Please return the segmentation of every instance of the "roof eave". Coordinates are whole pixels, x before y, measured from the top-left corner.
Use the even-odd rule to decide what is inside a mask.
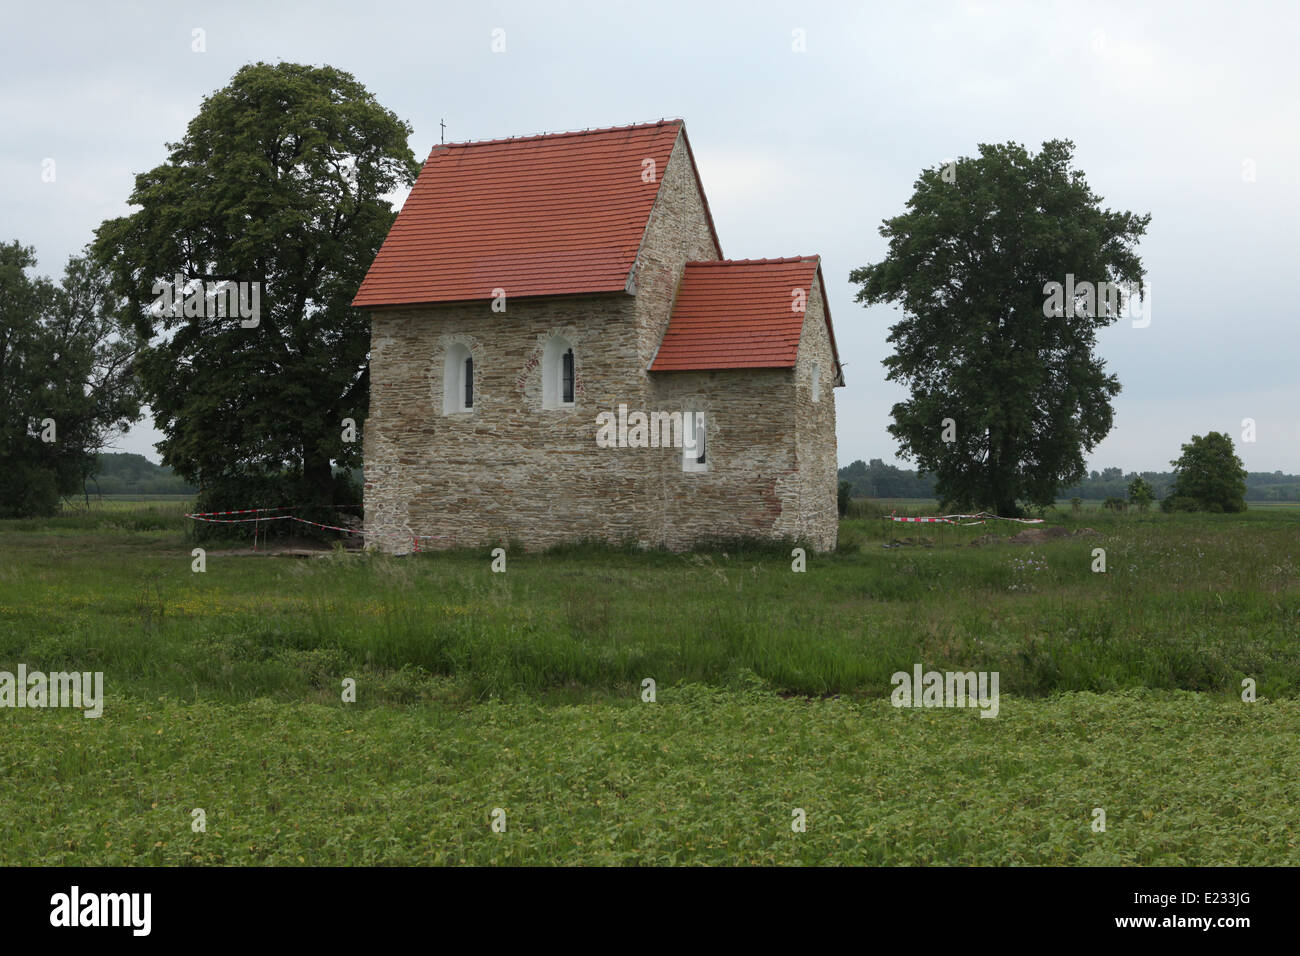
[[[647,368],[648,372],[659,374],[686,372],[715,371],[749,371],[759,369],[779,370],[796,368],[794,363],[777,363],[773,364],[727,365],[703,365],[684,368]]]
[[[494,297],[490,295],[470,298],[420,300],[407,302],[357,303],[354,298],[351,307],[367,311],[378,311],[437,306],[492,302]],[[522,301],[529,302],[546,299],[563,298],[585,298],[629,295],[625,287],[611,287],[605,289],[551,292],[528,295],[514,295],[509,297],[508,301]]]
[[[840,362],[834,335],[826,288],[819,255],[817,259],[817,278],[820,288],[825,322],[832,351],[832,357],[834,369],[833,387],[844,387],[845,383],[842,364]]]

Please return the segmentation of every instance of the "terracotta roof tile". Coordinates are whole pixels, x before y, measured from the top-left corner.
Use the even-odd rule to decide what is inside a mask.
[[[491,298],[497,287],[510,297],[624,291],[674,144],[684,125],[680,119],[655,123],[590,131],[438,146],[433,150],[354,299],[353,306],[368,307]],[[642,181],[643,161],[653,158],[657,173],[654,182]]]
[[[795,364],[805,313],[794,310],[794,291],[801,288],[810,299],[814,282],[821,283],[819,256],[776,259],[701,261],[687,262],[667,330],[649,370],[656,372],[741,368],[791,367]],[[831,327],[823,282],[821,288],[828,333]],[[833,375],[838,382],[839,370],[837,355]],[[836,349],[831,332],[832,352]]]

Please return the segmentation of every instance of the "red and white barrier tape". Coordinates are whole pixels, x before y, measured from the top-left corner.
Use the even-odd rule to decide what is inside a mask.
[[[335,526],[331,526],[296,517],[291,515],[293,521],[325,529],[332,530],[361,535],[366,535],[367,533],[363,531]]]
[[[1043,518],[1026,518],[1004,517],[988,513],[978,513],[976,514],[956,514],[939,517],[915,517],[899,516],[892,514],[883,518],[897,522],[922,523],[945,523],[960,526],[971,526],[983,524],[988,520],[997,520],[1008,521],[1025,524],[1034,524],[1045,523]],[[959,519],[976,519],[963,521]]]
[[[209,523],[259,523],[278,520],[288,520],[328,530],[333,530],[365,537],[405,537],[405,535],[387,534],[327,525],[292,515],[276,515],[265,517],[231,519],[209,517],[209,515],[244,514],[273,511],[285,509],[247,509],[236,511],[201,513],[186,513],[184,517]],[[438,540],[451,539],[451,535],[411,535],[415,552],[420,550],[419,540]]]
[[[211,518],[198,514],[186,514],[185,517],[209,523],[258,523],[279,520],[298,520],[290,515],[281,515],[265,517],[236,519],[229,519]]]

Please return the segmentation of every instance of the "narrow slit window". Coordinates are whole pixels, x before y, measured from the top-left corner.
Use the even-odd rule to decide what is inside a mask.
[[[474,404],[474,360],[468,347],[462,343],[453,343],[447,348],[443,369],[443,414],[450,415],[472,412]]]
[[[542,408],[547,409],[573,409],[576,405],[576,355],[572,344],[562,336],[552,335],[545,344],[542,357]]]
[[[688,411],[683,415],[683,448],[682,471],[687,472],[704,472],[708,471],[706,415],[702,412]]]

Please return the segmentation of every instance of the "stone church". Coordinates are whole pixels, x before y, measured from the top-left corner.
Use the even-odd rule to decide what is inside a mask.
[[[364,430],[365,526],[373,545],[387,551],[518,543],[532,550],[583,539],[677,549],[729,538],[798,539],[831,550],[837,539],[835,387],[844,385],[818,256],[725,260],[682,120],[625,127],[436,146],[352,302],[371,314],[370,403]]]

